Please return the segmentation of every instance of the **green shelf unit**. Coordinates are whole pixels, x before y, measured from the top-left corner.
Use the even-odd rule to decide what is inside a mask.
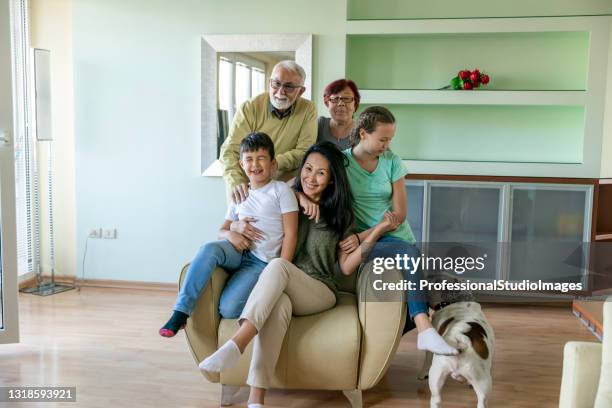
[[[584,106],[587,100],[587,91],[517,91],[493,90],[480,88],[472,91],[454,90],[382,90],[360,89],[361,102],[365,104],[410,104],[423,105],[432,104],[475,105],[520,105],[579,106]]]
[[[597,178],[602,172],[603,148],[611,133],[604,129],[607,96],[612,94],[607,83],[612,71],[609,61],[612,51],[611,16],[603,16],[402,20],[367,20],[346,22],[345,75],[356,82],[362,92],[362,105],[386,105],[397,116],[398,128],[392,147],[406,162],[412,173],[435,174]],[[491,76],[490,86],[471,91],[442,90],[459,70],[478,68]]]
[[[439,89],[447,85],[459,70],[478,68],[491,76],[491,83],[483,89],[500,90],[586,90],[588,68],[589,33],[585,31],[573,32],[458,33],[424,34],[351,34],[347,36],[346,55],[346,74],[363,89]]]
[[[456,1],[452,0],[430,1],[404,0],[347,0],[347,20],[354,20],[419,19],[437,19],[444,18],[451,19],[474,18],[525,17],[568,16],[603,15],[612,15],[612,3],[608,0],[518,0],[510,1],[468,0]]]
[[[584,126],[584,107],[576,106],[467,105],[399,105],[386,105],[393,113],[397,121],[396,134],[392,142],[392,150],[405,160],[422,161],[492,162],[505,163],[537,163],[580,164],[583,160]],[[364,105],[360,109],[364,109],[369,105]]]

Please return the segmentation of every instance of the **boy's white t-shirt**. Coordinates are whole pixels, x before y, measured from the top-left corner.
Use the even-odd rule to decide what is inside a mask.
[[[298,211],[298,204],[294,192],[286,183],[272,179],[268,184],[257,189],[249,189],[249,194],[246,200],[238,204],[232,203],[228,208],[225,220],[234,221],[241,220],[248,216],[256,219],[253,225],[264,233],[264,239],[254,243],[251,251],[255,256],[263,261],[268,262],[273,259],[279,257],[284,235],[282,215],[289,212]]]

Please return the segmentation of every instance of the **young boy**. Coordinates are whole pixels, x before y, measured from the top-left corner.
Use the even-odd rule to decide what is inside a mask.
[[[291,261],[293,257],[297,240],[298,206],[295,195],[291,188],[283,182],[272,180],[272,173],[276,165],[274,157],[274,145],[269,136],[264,133],[250,133],[240,144],[240,165],[249,180],[249,193],[246,200],[238,204],[231,204],[219,232],[220,241],[209,242],[201,247],[189,267],[179,292],[172,316],[166,324],[158,331],[162,337],[173,337],[185,324],[194,307],[197,300],[217,266],[223,267],[231,276],[224,289],[220,300],[219,313],[226,318],[238,318],[261,272],[270,260],[279,257]],[[230,229],[233,221],[237,226],[242,222],[242,231],[254,239],[249,239],[245,235]],[[251,227],[252,222],[256,224],[257,228]]]

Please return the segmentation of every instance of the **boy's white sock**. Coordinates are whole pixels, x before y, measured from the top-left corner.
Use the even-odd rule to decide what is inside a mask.
[[[254,403],[250,403],[247,408],[264,408],[264,405],[262,404]]]
[[[234,341],[230,339],[214,353],[199,364],[199,369],[209,372],[220,372],[223,370],[231,368],[237,364],[241,355],[241,353],[238,347]]]
[[[434,328],[429,328],[418,334],[417,343],[417,348],[420,350],[426,350],[431,352],[435,354],[448,355],[454,355],[458,354],[458,350],[450,346],[446,342],[438,333]]]

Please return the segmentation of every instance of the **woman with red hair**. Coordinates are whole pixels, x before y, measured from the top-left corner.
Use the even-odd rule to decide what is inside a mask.
[[[341,151],[350,148],[350,133],[354,126],[353,115],[359,106],[360,96],[357,86],[353,81],[345,79],[339,79],[328,84],[324,90],[323,97],[324,103],[330,113],[330,118],[321,116],[318,120],[318,133],[317,142],[325,141],[329,141],[335,144]]]

